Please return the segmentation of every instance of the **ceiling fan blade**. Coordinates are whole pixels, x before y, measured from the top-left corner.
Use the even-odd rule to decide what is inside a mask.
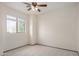
[[[25,3],[23,4],[32,5],[26,2],[24,2]]]
[[[39,12],[42,10],[38,9]]]
[[[47,4],[39,4],[41,5],[36,5],[39,7],[47,7]]]
[[[28,6],[25,7],[32,7],[28,5]]]
[[[30,8],[26,10],[30,11],[32,9]]]

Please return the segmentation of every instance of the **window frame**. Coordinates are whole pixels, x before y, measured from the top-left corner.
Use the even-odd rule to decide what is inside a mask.
[[[11,33],[9,32],[7,32],[7,20],[17,21],[16,22],[16,32],[12,32],[15,33],[25,33],[26,31],[26,26],[24,18],[15,16],[10,15],[6,15],[6,31],[7,33]],[[22,18],[20,19],[24,20],[24,32],[19,32],[18,30],[18,26],[19,20],[17,19]],[[8,18],[7,17],[8,16],[15,17],[16,20],[15,20]]]

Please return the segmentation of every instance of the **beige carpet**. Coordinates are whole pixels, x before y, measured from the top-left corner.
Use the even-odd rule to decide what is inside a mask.
[[[45,46],[37,45],[33,45],[35,46],[24,46],[24,47],[13,50],[9,51],[5,53],[4,52],[4,56],[77,56],[77,53],[70,51],[58,49]]]

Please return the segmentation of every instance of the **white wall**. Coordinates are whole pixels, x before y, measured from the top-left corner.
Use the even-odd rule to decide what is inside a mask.
[[[30,33],[30,44],[32,45],[33,44],[37,44],[37,16],[35,15],[30,15],[30,29],[29,27]]]
[[[1,16],[2,18],[1,13],[2,13],[0,9],[0,55],[4,54],[3,53],[2,50],[3,52],[2,45],[2,41],[3,43],[2,38],[3,40],[2,35],[2,23],[1,19],[2,21]],[[0,7],[1,7],[1,6],[0,5]]]
[[[77,51],[77,8],[74,4],[74,6],[70,6],[66,7],[68,6],[61,8],[57,8],[59,9],[52,10],[52,12],[44,14],[38,16],[38,43],[41,44],[42,44],[50,46],[63,48]]]
[[[78,38],[77,36],[78,40],[78,46],[77,44],[78,48],[77,47],[79,53],[79,3],[77,7],[78,9],[78,14],[77,12],[78,18]]]
[[[0,56],[2,53],[2,35],[0,30]],[[1,28],[1,27],[0,26],[0,28]]]
[[[3,17],[0,18],[2,23],[2,29],[3,35],[3,39],[4,51],[7,50],[15,48],[21,46],[25,45],[29,43],[29,37],[28,32],[29,34],[29,28],[28,30],[29,26],[28,23],[29,23],[28,19],[29,21],[29,15],[25,15],[25,14],[19,11],[15,10],[3,5],[0,5],[0,11],[3,13],[0,13],[0,15]],[[23,17],[25,19],[26,27],[26,33],[21,33],[11,34],[6,32],[6,15],[19,16]]]

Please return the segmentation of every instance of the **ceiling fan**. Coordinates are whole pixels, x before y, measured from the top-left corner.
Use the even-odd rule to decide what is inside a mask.
[[[28,11],[32,10],[35,11],[35,10],[39,12],[40,12],[42,11],[38,8],[41,7],[47,7],[47,4],[37,4],[37,2],[32,2],[31,4],[29,3],[25,3],[27,2],[23,3],[27,5],[25,6],[29,9],[27,9]]]

